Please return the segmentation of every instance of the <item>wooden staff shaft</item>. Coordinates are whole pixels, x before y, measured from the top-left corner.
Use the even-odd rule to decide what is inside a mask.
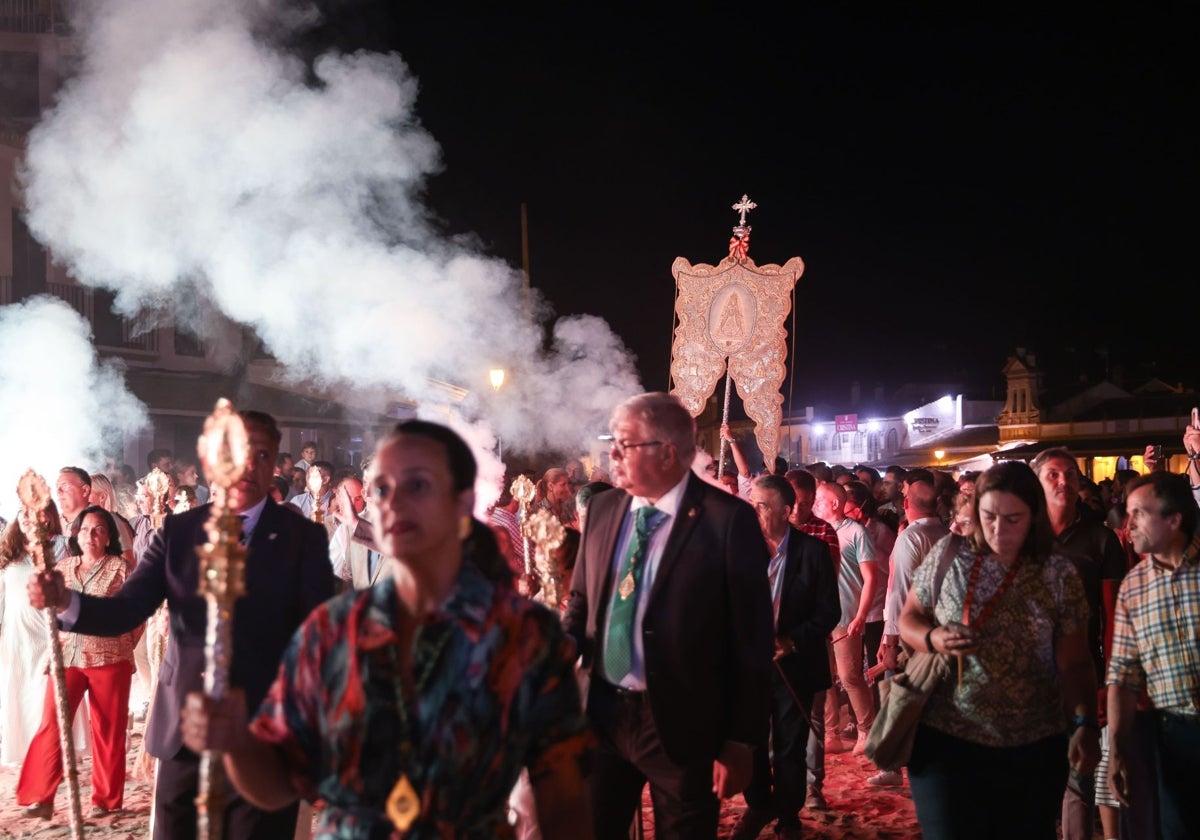
[[[524,534],[525,528],[525,524],[528,518],[527,509],[527,504],[522,500],[519,505],[519,520],[523,537],[523,547],[524,567],[526,575],[532,575],[534,567],[532,555],[530,538]]]
[[[731,386],[731,378],[728,363],[726,359],[726,369],[724,403],[721,424],[723,425],[728,423],[730,410]],[[721,435],[720,444],[717,478],[722,478],[724,474],[725,457],[728,445],[728,441]]]
[[[56,713],[64,771],[67,782],[72,838],[83,838],[83,819],[78,774],[71,722],[71,717],[66,684],[64,658],[59,634],[57,613],[54,607],[45,607],[43,611],[49,636],[51,657],[51,674],[55,693]]]
[[[232,645],[232,598],[221,598],[209,591],[206,595],[207,602],[205,693],[215,699],[221,699],[227,694]],[[196,800],[198,837],[202,840],[221,840],[223,829],[222,817],[225,805],[225,776],[220,750],[206,750],[201,754],[198,796]]]

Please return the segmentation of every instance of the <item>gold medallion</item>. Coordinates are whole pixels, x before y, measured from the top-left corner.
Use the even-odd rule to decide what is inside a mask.
[[[419,815],[420,811],[419,799],[406,774],[402,774],[389,796],[386,805],[386,812],[393,824],[402,832],[406,831]]]
[[[619,586],[618,591],[622,600],[628,599],[634,592],[636,588],[636,582],[630,570],[627,574]]]

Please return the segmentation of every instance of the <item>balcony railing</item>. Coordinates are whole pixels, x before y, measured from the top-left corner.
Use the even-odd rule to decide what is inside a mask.
[[[147,329],[142,322],[113,315],[105,316],[117,319],[120,324],[120,340],[115,342],[105,338],[105,330],[99,329],[95,309],[94,292],[90,288],[67,284],[47,283],[48,293],[66,302],[90,324],[98,346],[105,348],[156,354],[158,350],[158,328]]]
[[[125,318],[121,318],[123,339],[122,348],[156,354],[158,353],[158,346],[159,328],[146,329],[141,323]]]
[[[47,288],[48,293],[64,301],[94,327],[95,323],[94,314],[94,301],[93,292],[90,288],[68,284],[48,283]]]
[[[51,33],[64,35],[69,33],[69,22],[61,0],[0,0],[0,31],[39,34]]]

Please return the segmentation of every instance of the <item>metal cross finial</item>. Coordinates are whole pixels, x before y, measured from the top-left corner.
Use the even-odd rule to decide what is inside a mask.
[[[750,200],[747,194],[743,194],[741,201],[732,205],[732,209],[740,213],[740,217],[739,226],[745,226],[746,218],[746,214],[757,207],[756,203]]]

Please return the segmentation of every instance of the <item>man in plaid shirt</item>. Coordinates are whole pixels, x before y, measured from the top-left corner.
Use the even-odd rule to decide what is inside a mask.
[[[1117,598],[1111,656],[1107,675],[1110,746],[1108,782],[1120,804],[1129,806],[1131,785],[1129,756],[1138,692],[1146,689],[1157,715],[1157,800],[1160,838],[1200,838],[1200,799],[1192,789],[1200,772],[1200,534],[1196,534],[1199,512],[1187,477],[1165,472],[1154,472],[1131,481],[1126,498],[1129,537],[1136,552],[1146,557],[1126,575]]]

